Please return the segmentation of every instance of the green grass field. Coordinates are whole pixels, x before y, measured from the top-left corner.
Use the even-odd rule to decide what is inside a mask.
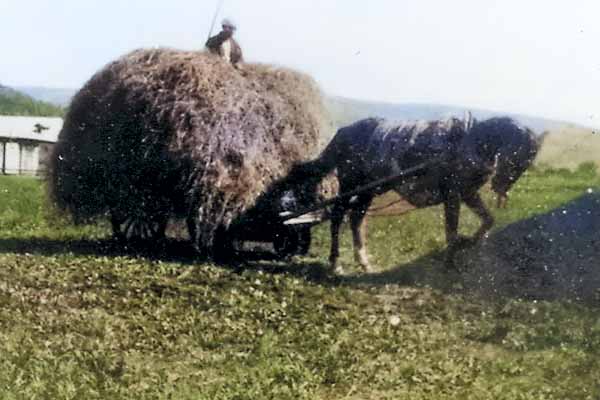
[[[42,185],[35,179],[0,177],[0,399],[541,399],[600,399],[600,307],[565,300],[554,302],[506,298],[483,298],[454,289],[456,277],[440,268],[444,243],[440,207],[414,211],[400,217],[375,217],[370,220],[370,251],[381,273],[372,278],[353,275],[338,280],[323,273],[327,257],[328,226],[316,227],[311,255],[286,262],[249,261],[233,266],[220,266],[195,260],[186,244],[172,241],[152,252],[122,249],[109,241],[107,224],[74,228],[46,209]],[[600,179],[590,167],[574,171],[531,171],[515,187],[508,210],[494,210],[499,229],[514,222],[549,211],[600,185]],[[353,264],[348,230],[344,231],[341,261],[352,274],[359,271]],[[466,234],[476,229],[476,218],[466,211],[462,226]]]

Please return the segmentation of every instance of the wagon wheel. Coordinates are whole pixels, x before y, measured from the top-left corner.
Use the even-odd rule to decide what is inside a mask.
[[[121,241],[157,241],[163,239],[165,236],[167,222],[167,218],[163,217],[156,217],[152,218],[137,216],[118,217],[114,215],[112,215],[111,220],[113,231],[113,237]]]
[[[311,229],[310,227],[305,227],[300,229],[298,233],[299,235],[298,254],[303,256],[308,254],[312,240]]]
[[[281,258],[286,258],[291,256],[297,253],[299,245],[300,237],[298,232],[292,229],[287,228],[279,230],[275,235],[273,240],[273,244],[276,255]]]
[[[211,251],[212,253],[212,257],[216,262],[221,263],[228,263],[236,257],[237,253],[234,243],[234,237],[233,232],[229,231],[223,227],[219,227],[214,234],[213,243]]]

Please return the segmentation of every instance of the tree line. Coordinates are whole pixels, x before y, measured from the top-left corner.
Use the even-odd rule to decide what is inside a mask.
[[[0,85],[0,115],[27,116],[64,117],[65,109],[46,102],[36,100],[15,90],[9,89]]]

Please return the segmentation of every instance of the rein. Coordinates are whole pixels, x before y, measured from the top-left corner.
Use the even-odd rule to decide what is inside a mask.
[[[417,175],[427,168],[437,163],[445,161],[442,157],[440,157],[419,164],[413,167],[404,170],[396,174],[383,178],[362,186],[349,192],[343,193],[333,198],[325,200],[311,207],[295,212],[284,212],[279,215],[284,223],[285,224],[291,224],[292,220],[307,214],[320,210],[341,200],[350,199],[367,191],[380,189],[385,186],[392,185],[396,182],[408,177]]]

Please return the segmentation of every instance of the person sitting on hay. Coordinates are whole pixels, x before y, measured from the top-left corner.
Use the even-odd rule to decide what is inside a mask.
[[[242,51],[238,43],[233,39],[233,35],[236,29],[237,29],[234,23],[227,19],[222,20],[222,30],[216,35],[209,38],[205,45],[210,52],[218,55],[226,61],[232,63],[236,68],[238,63],[243,62]]]

